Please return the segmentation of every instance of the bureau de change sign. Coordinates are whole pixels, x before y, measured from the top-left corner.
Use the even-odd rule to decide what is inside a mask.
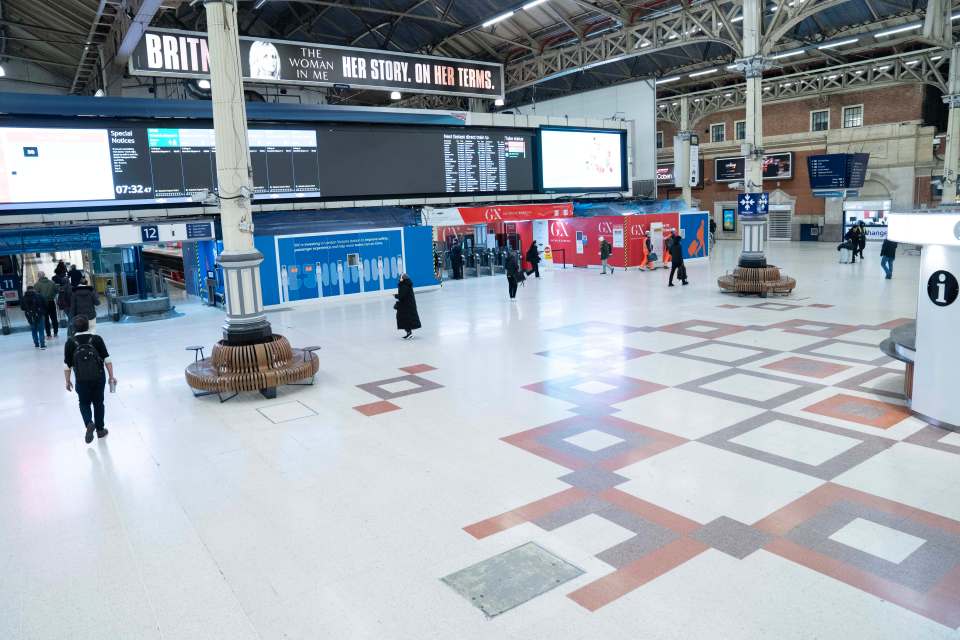
[[[315,86],[347,85],[356,88],[490,98],[502,98],[504,94],[504,73],[502,64],[321,44],[240,37],[240,53],[243,79],[251,82]],[[205,33],[160,29],[147,29],[128,62],[131,75],[196,78],[209,78],[209,47]]]

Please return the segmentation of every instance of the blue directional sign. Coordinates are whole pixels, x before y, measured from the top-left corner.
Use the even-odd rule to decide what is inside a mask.
[[[740,217],[763,216],[767,215],[768,210],[769,196],[767,192],[761,193],[745,193],[740,195],[738,201],[738,213]]]

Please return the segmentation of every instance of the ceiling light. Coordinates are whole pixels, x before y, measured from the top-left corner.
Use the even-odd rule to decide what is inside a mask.
[[[894,28],[874,34],[873,38],[878,38],[896,34],[910,31],[922,28],[923,25],[920,23],[916,23],[918,24],[907,25]]]
[[[741,15],[730,19],[730,23],[734,23],[743,21],[744,17]]]
[[[718,71],[718,69],[714,68],[713,69],[709,69],[691,73],[688,76],[692,78],[708,75],[714,73]]]
[[[402,97],[401,93],[398,91],[392,91],[390,95],[391,100],[400,100]]]
[[[104,93],[103,89],[97,89],[94,95],[94,97],[95,97],[99,98],[104,97],[105,93]]]
[[[656,83],[657,85],[664,84],[680,80],[680,76],[671,76],[673,77],[662,78],[657,80]]]
[[[738,70],[738,65],[729,65],[724,68],[729,71],[734,71]]]
[[[201,89],[206,90],[210,90],[212,86],[210,79],[201,79],[197,81],[197,86]]]
[[[939,55],[935,56],[933,56],[929,59],[932,61],[936,61],[939,60],[943,58],[943,56]]]
[[[793,51],[785,52],[777,54],[770,56],[770,60],[776,60],[803,54],[805,53],[805,49],[800,49]]]
[[[258,10],[260,9],[266,4],[267,0],[257,0],[255,5],[254,6],[254,10]]]
[[[955,21],[959,19],[960,19],[960,13],[956,13],[951,15],[951,21]]]
[[[509,11],[484,22],[482,25],[483,28],[486,28],[496,24],[513,16],[515,12],[513,11]]]
[[[494,103],[496,107],[500,107],[504,106],[505,102],[503,98],[497,98]]]
[[[883,72],[890,68],[889,67],[888,65],[884,65],[875,68],[876,71]]]
[[[6,72],[3,66],[1,64],[0,67],[0,78],[1,78],[6,76]]]
[[[858,38],[851,38],[842,40],[825,44],[818,46],[818,49],[821,50],[834,48],[851,44],[858,42]]]
[[[521,8],[525,10],[529,10],[544,3],[548,0],[533,0],[530,2],[528,2]]]

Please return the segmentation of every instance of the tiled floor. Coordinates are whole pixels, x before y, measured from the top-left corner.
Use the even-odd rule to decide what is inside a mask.
[[[665,273],[624,272],[611,279],[583,270],[547,271],[509,303],[501,277],[448,283],[417,298],[424,329],[408,342],[395,333],[391,299],[271,312],[274,329],[298,345],[323,345],[316,386],[282,388],[276,401],[245,394],[223,405],[214,397],[194,399],[183,384],[184,346],[217,341],[223,316],[202,306],[178,305],[185,317],[155,323],[99,327],[113,354],[121,387],[108,398],[109,438],[86,447],[73,396],[63,392],[58,350],[34,351],[26,333],[3,337],[6,376],[0,406],[0,639],[276,639],[479,640],[687,638],[960,638],[960,436],[927,425],[903,407],[902,368],[883,358],[875,344],[915,309],[917,259],[901,255],[894,280],[884,281],[879,264],[837,265],[834,248],[811,243],[770,245],[771,258],[801,283],[794,297],[763,301],[720,294],[714,280],[734,264],[738,246],[723,242],[710,262],[688,264],[691,287],[667,289]],[[539,547],[543,574],[528,582],[509,572],[520,596],[498,593],[489,620],[474,601],[502,581],[480,581],[458,591],[441,580],[471,567],[506,566],[528,542]],[[546,565],[564,574],[550,585]]]

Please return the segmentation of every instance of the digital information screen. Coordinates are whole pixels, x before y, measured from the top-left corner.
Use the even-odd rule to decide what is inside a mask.
[[[793,179],[793,152],[771,153],[763,156],[762,167],[764,180],[780,180]],[[744,157],[715,158],[715,182],[729,182],[743,180],[745,175],[744,162]]]
[[[534,132],[520,129],[401,126],[339,124],[321,128],[282,128],[250,127],[249,136],[255,200],[278,199],[346,199],[534,192]],[[206,191],[217,193],[214,130],[208,127],[152,127],[142,123],[113,123],[109,126],[84,128],[21,126],[0,127],[0,210],[190,203]]]
[[[627,191],[626,132],[617,130],[566,129],[542,128],[540,132],[540,153],[542,172],[542,186],[544,191],[579,191],[584,192]]]

